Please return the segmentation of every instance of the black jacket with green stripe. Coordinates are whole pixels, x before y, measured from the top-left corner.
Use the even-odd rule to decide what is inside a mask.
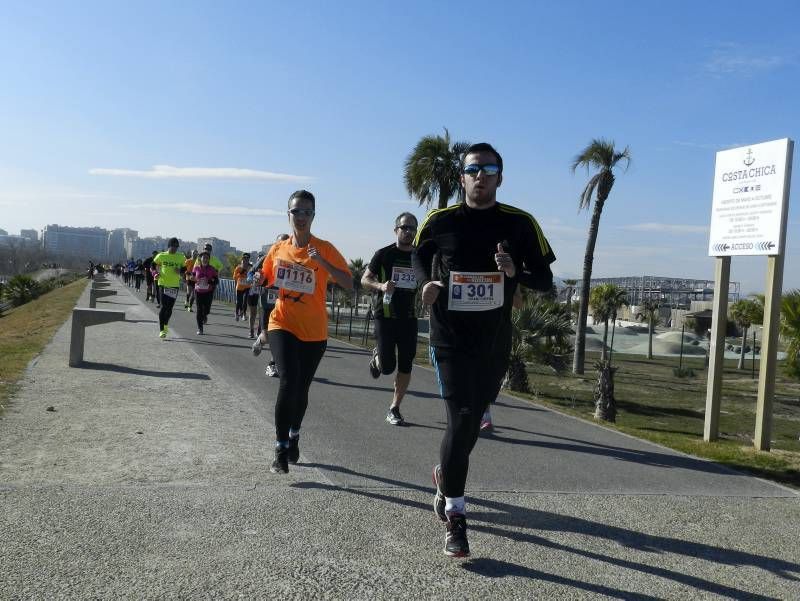
[[[519,283],[534,290],[545,291],[552,289],[553,279],[550,264],[555,261],[555,255],[537,222],[528,212],[498,202],[488,209],[471,209],[464,202],[444,208],[431,211],[424,220],[415,239],[412,260],[420,290],[431,280],[439,281],[444,287],[431,309],[431,345],[458,348],[470,352],[488,353],[507,352],[511,338],[511,312],[514,293]],[[469,272],[498,272],[495,256],[498,243],[510,254],[516,267],[516,277],[505,278],[503,306],[496,309],[483,311],[452,311],[448,309],[450,271]]]

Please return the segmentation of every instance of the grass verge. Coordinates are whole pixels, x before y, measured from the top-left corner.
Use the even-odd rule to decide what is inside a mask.
[[[772,452],[759,452],[754,449],[752,439],[755,429],[756,381],[749,370],[736,370],[737,360],[726,360],[724,368],[719,441],[704,443],[703,436],[707,371],[703,358],[683,357],[683,368],[690,367],[695,373],[694,377],[677,377],[672,370],[678,366],[678,357],[660,357],[648,360],[642,356],[614,353],[614,365],[619,368],[615,376],[615,393],[618,409],[617,423],[600,422],[605,426],[686,453],[718,462],[735,469],[800,489],[800,382],[790,380],[780,375],[776,379],[776,391],[773,410]],[[599,357],[599,353],[587,353],[586,374],[578,377],[570,373],[556,374],[546,366],[530,365],[528,371],[532,394],[502,391],[593,423],[595,374],[592,366]],[[415,362],[429,366],[427,345],[420,342]],[[355,335],[350,342],[358,345],[362,340]],[[337,337],[348,340],[346,334]],[[369,347],[375,343],[370,338]]]
[[[13,395],[26,368],[32,359],[37,356],[52,338],[55,332],[67,319],[87,284],[87,279],[81,279],[60,288],[55,289],[30,302],[9,311],[0,318],[0,355],[3,359],[0,363],[0,415]]]

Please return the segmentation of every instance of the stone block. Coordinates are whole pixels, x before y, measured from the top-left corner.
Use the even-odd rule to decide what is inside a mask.
[[[72,316],[70,347],[69,366],[74,367],[78,367],[83,362],[83,358],[85,337],[85,329],[89,326],[125,320],[125,311],[102,310],[91,308],[74,308]]]

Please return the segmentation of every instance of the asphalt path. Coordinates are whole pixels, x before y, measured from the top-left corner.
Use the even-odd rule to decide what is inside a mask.
[[[795,493],[781,486],[739,473],[714,463],[695,458],[502,394],[493,411],[495,432],[481,437],[472,455],[466,495],[479,492],[557,493],[753,497],[795,497]],[[310,391],[309,406],[301,434],[302,463],[320,470],[332,484],[351,488],[431,490],[430,469],[438,460],[438,451],[446,421],[444,406],[438,394],[433,370],[415,365],[409,392],[401,408],[407,423],[405,427],[390,426],[384,420],[392,395],[392,377],[371,378],[367,366],[369,354],[362,349],[331,338]],[[272,424],[278,379],[266,377],[263,371],[270,354],[266,347],[258,359],[252,355],[247,322],[235,322],[231,306],[215,301],[204,335],[196,335],[195,314],[185,311],[181,294],[170,322],[170,334],[164,344],[174,345],[175,349],[189,348],[242,389],[263,400],[257,410]],[[120,287],[120,294],[109,305],[144,301],[144,291],[139,295],[131,288]],[[264,432],[265,444],[274,440],[274,432]],[[155,304],[147,303],[156,313]]]

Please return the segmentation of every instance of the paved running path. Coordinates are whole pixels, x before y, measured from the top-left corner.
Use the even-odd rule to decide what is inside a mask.
[[[436,457],[445,417],[430,370],[416,368],[403,410],[410,426],[398,429],[383,422],[390,395],[390,378],[370,379],[364,351],[332,340],[318,372],[303,433],[301,465],[282,478],[270,475],[273,406],[277,380],[262,375],[268,350],[253,359],[245,327],[217,302],[204,337],[195,336],[194,315],[176,309],[167,341],[158,340],[154,309],[141,296],[111,280],[119,295],[98,301],[98,308],[126,310],[128,321],[87,329],[85,368],[67,368],[69,322],[30,369],[24,386],[0,423],[0,562],[0,597],[159,597],[494,598],[527,599],[541,597],[638,599],[715,597],[743,599],[793,598],[800,592],[800,499],[790,490],[504,396],[495,412],[496,434],[480,440],[473,455],[468,491],[473,559],[463,563],[442,556],[442,527],[432,517],[429,470]]]

